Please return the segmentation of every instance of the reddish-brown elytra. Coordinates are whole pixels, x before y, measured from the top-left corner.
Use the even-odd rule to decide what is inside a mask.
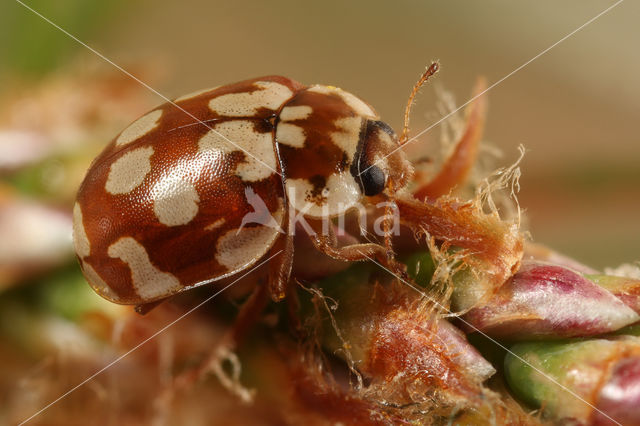
[[[255,292],[254,306],[263,306],[268,295],[278,301],[286,294],[294,252],[291,213],[305,216],[312,229],[309,236],[318,250],[334,258],[350,262],[375,258],[402,276],[405,270],[394,260],[390,236],[386,233],[383,244],[365,243],[338,247],[334,235],[325,235],[317,224],[323,219],[341,216],[351,209],[375,199],[388,200],[399,208],[402,220],[415,229],[429,232],[434,238],[475,251],[501,244],[461,214],[445,212],[438,206],[417,200],[406,189],[413,170],[400,147],[407,139],[409,107],[418,89],[439,67],[434,62],[414,88],[405,112],[405,127],[400,141],[389,125],[383,123],[370,105],[352,94],[336,87],[319,85],[306,86],[285,77],[269,76],[196,92],[176,99],[147,113],[121,132],[93,162],[80,188],[73,211],[75,250],[85,277],[96,292],[107,299],[120,304],[149,305],[183,291],[245,271],[267,255],[279,254],[269,261],[269,280]]]

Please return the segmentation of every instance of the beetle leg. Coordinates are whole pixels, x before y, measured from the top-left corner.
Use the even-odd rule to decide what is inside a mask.
[[[392,225],[393,217],[393,206],[389,203],[387,203],[384,209],[385,213],[382,224],[383,225],[384,239],[385,248],[387,249],[387,253],[393,253],[392,236],[392,229],[393,223]]]
[[[277,302],[283,299],[287,294],[287,290],[293,262],[293,255],[294,251],[293,242],[293,233],[289,226],[290,222],[287,216],[285,216],[283,227],[288,232],[279,236],[274,243],[269,253],[270,257],[274,256],[269,262],[268,288],[272,299]]]
[[[315,233],[309,237],[317,250],[334,259],[348,262],[364,260],[368,258],[374,258],[380,261],[387,259],[388,255],[387,248],[379,244],[373,243],[359,243],[338,247],[334,239],[328,235],[324,235],[319,233]]]
[[[486,96],[480,96],[486,89],[486,83],[483,79],[479,79],[475,86],[472,99],[477,98],[472,102],[467,111],[466,127],[461,137],[456,144],[453,152],[445,162],[436,176],[428,182],[414,191],[414,197],[420,200],[437,198],[448,193],[454,188],[465,182],[476,160],[479,142],[482,137],[486,115],[487,105]]]
[[[296,287],[297,287],[294,282],[290,282],[286,287],[286,294],[287,314],[291,331],[293,335],[301,339],[306,336],[300,317],[299,311],[300,307],[300,303]]]
[[[400,278],[404,280],[408,280],[405,266],[395,260],[395,256],[392,249],[376,243],[359,243],[338,247],[336,238],[322,233],[321,228],[320,221],[307,220],[315,233],[309,235],[309,236],[316,249],[328,256],[334,259],[348,262],[357,261],[376,260],[396,274]],[[390,238],[388,243],[390,245]]]
[[[233,349],[243,341],[249,331],[255,326],[268,302],[268,297],[269,293],[268,288],[264,283],[260,283],[255,289],[247,300],[241,306],[232,328],[230,332],[230,336],[226,339],[230,341],[229,346]]]
[[[297,312],[299,306],[297,294],[295,287],[290,279],[293,261],[293,237],[290,233],[286,235],[281,235],[270,250],[270,256],[274,256],[279,250],[281,253],[271,259],[269,265],[269,278],[268,287],[271,298],[276,302],[286,298],[288,317],[293,331],[299,333],[302,328]]]

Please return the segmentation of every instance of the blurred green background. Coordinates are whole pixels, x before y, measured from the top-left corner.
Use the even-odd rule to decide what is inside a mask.
[[[485,75],[491,85],[608,7],[613,1],[588,0],[520,2],[422,1],[256,1],[230,2],[190,0],[160,2],[147,0],[98,2],[82,0],[30,0],[24,2],[171,98],[196,89],[266,74],[284,74],[302,82],[333,84],[354,92],[375,106],[384,119],[398,129],[408,91],[423,69],[433,58],[441,60],[441,70],[434,85],[423,90],[414,110],[412,125],[415,134],[438,120],[433,87],[440,86],[452,92],[459,104],[467,100],[476,76]],[[517,157],[517,145],[522,144],[528,149],[522,168],[520,202],[526,213],[533,238],[598,268],[640,259],[640,146],[637,125],[640,95],[639,2],[626,1],[489,91],[490,109],[485,139],[505,154],[496,164],[507,165]],[[116,69],[18,3],[12,0],[0,4],[0,99],[27,92],[53,74],[73,79],[77,72],[90,82],[93,70],[116,74]],[[162,99],[146,93],[147,98],[128,113],[130,122]],[[420,139],[425,153],[437,148],[439,126]],[[0,123],[6,126],[7,118],[0,116]]]

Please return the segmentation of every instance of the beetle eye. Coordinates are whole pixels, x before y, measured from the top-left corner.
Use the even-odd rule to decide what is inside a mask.
[[[372,165],[364,171],[359,175],[361,186],[365,195],[370,196],[376,195],[380,193],[384,190],[386,178],[383,171],[376,165]]]

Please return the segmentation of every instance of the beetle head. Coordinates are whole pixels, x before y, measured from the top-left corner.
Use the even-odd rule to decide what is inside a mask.
[[[357,151],[351,166],[351,173],[360,187],[363,194],[367,196],[374,196],[384,192],[391,197],[398,190],[406,185],[410,178],[413,170],[403,151],[399,149],[398,137],[390,126],[381,121],[369,119],[363,124]]]

